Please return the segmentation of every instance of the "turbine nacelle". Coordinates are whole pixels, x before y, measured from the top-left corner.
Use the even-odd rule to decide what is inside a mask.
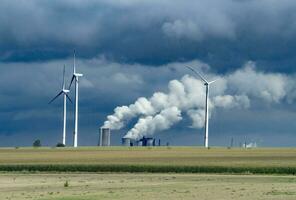
[[[78,77],[82,77],[83,75],[84,74],[77,73],[73,73],[73,76]]]

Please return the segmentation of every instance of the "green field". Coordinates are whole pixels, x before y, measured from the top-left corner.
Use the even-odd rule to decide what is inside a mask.
[[[0,171],[18,171],[22,170],[45,171],[75,171],[104,172],[108,171],[113,172],[176,172],[223,173],[263,173],[296,174],[296,149],[292,148],[274,148],[240,149],[214,148],[208,149],[193,147],[153,147],[149,148],[139,147],[110,147],[106,148],[94,147],[86,147],[77,149],[69,148],[20,148],[16,149],[12,148],[4,148],[0,149]]]
[[[283,199],[288,200],[296,199],[296,176],[275,176],[271,175],[267,176],[247,175],[216,175],[194,174],[119,174],[91,174],[87,173],[81,174],[69,174],[65,173],[61,174],[15,174],[0,174],[0,199],[23,200],[27,199],[54,200],[129,200],[136,199],[147,200],[151,199],[158,200],[168,199],[173,200],[197,200],[195,199],[204,200],[228,200],[232,199],[247,200],[251,199],[262,200],[268,199],[275,200]],[[63,186],[68,180],[68,187]]]

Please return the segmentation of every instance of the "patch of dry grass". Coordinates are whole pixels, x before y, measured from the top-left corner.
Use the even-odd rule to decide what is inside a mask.
[[[296,187],[296,178],[293,176],[276,176],[234,175],[176,174],[84,174],[21,174],[0,174],[0,187],[1,199],[6,199],[21,200],[26,199],[55,200],[93,200],[97,199],[108,200],[119,200],[137,199],[146,200],[151,199],[160,200],[167,199],[174,200],[181,199],[185,200],[208,199],[214,199],[224,200],[235,199],[239,200],[260,199],[279,199],[292,200],[296,199],[295,189]],[[69,184],[68,188],[63,186],[67,180]]]

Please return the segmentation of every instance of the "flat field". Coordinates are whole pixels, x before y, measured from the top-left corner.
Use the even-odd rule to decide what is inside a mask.
[[[134,147],[130,148],[122,147],[110,147],[106,148],[92,147],[84,147],[76,149],[68,148],[4,148],[0,149],[0,200],[5,199],[21,200],[25,199],[56,200],[73,200],[118,199],[122,200],[133,199],[169,199],[173,200],[182,199],[186,200],[205,199],[217,199],[221,200],[236,199],[242,200],[249,199],[296,199],[296,176],[292,175],[296,173],[296,149],[281,148],[277,149],[260,148],[254,149],[237,149],[215,148],[208,149],[193,147],[158,147],[148,148]],[[253,175],[257,173],[266,173],[266,169],[276,169],[276,171],[268,171],[268,175]],[[192,172],[192,168],[204,168],[197,174]],[[206,174],[201,172],[221,173],[223,174]],[[156,173],[158,172],[179,172],[177,173]],[[138,173],[120,173],[124,171]],[[288,175],[275,175],[273,174],[290,174]],[[141,173],[143,172],[155,172],[153,173]]]
[[[289,200],[296,199],[296,176],[276,176],[272,175],[266,176],[258,175],[216,175],[194,174],[131,174],[127,173],[107,174],[74,173],[70,174],[66,173],[60,174],[38,174],[4,173],[0,174],[0,199],[23,200],[27,199],[54,200],[116,200],[126,200],[137,199],[146,200],[150,199],[161,200],[165,199],[176,200],[182,199],[183,200],[227,200],[231,199],[242,200],[256,199],[257,200],[278,200],[282,199]],[[68,183],[67,187],[64,186],[67,181]]]
[[[247,167],[296,167],[296,148],[270,148],[242,149],[236,148],[232,149],[222,148],[215,148],[207,149],[195,147],[129,147],[110,147],[106,148],[94,147],[81,147],[76,149],[72,148],[0,148],[0,165],[31,164],[91,164],[104,165],[108,164],[115,165],[155,165],[186,166],[206,166]]]

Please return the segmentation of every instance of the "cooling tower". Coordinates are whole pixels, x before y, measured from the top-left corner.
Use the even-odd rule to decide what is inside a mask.
[[[110,146],[110,134],[111,136],[110,129],[108,128],[101,128],[100,133],[100,134],[99,146]]]
[[[131,139],[126,137],[123,137],[122,140],[122,145],[125,146],[131,146]]]

